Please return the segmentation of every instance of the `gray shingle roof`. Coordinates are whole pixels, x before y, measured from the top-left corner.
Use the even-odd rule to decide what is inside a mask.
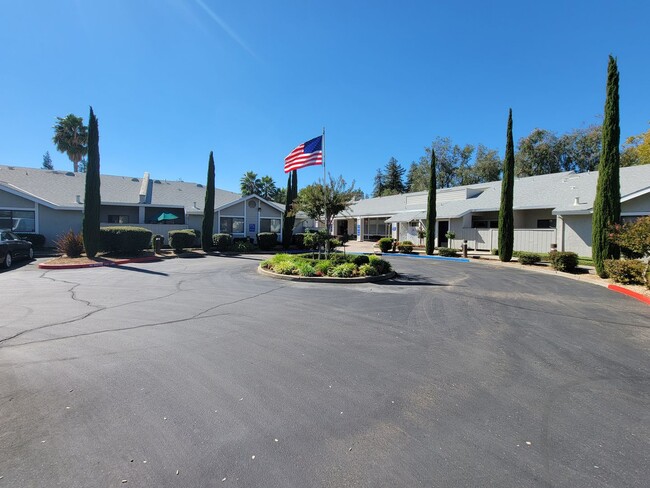
[[[80,195],[83,201],[85,186],[85,174],[61,171],[0,165],[0,185],[4,185],[43,200],[55,207],[82,209],[84,205],[76,203],[76,195]],[[156,180],[151,178],[151,198],[148,204],[162,206],[183,206],[186,210],[194,209],[194,202],[202,211],[205,197],[205,189],[203,185],[188,182]],[[143,177],[101,175],[101,196],[103,204],[137,205]],[[242,195],[216,188],[215,193],[215,208],[237,200]]]
[[[592,211],[598,176],[598,172],[580,173],[564,172],[516,179],[514,189],[514,210],[535,209],[552,209],[554,214],[588,213]],[[498,211],[500,204],[501,181],[439,190],[436,208],[437,218],[457,218],[471,212]],[[427,192],[414,193],[362,200],[352,205],[345,215],[351,217],[380,216],[394,215],[404,211],[426,210],[426,202],[417,206],[408,206],[408,196],[420,196]],[[650,192],[650,165],[644,165],[624,168],[620,169],[620,178],[621,198],[640,192],[646,191]],[[441,195],[451,192],[465,190],[481,191],[477,196],[459,200],[441,201]]]

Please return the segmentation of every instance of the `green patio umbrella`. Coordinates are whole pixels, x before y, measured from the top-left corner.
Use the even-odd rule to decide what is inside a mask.
[[[158,216],[157,221],[162,222],[160,221],[173,220],[178,219],[179,217],[172,213],[167,213],[163,212]]]

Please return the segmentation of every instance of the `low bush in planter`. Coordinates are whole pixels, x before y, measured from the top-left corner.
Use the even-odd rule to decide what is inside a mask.
[[[273,232],[264,232],[257,234],[257,239],[258,245],[261,250],[272,250],[278,243],[277,237],[277,233]]]
[[[623,284],[644,284],[645,282],[644,277],[646,273],[646,264],[640,261],[634,260],[619,260],[609,259],[604,261],[605,270],[611,279],[615,282]]]
[[[384,274],[388,273],[393,269],[389,262],[378,257],[373,255],[369,256],[369,257],[369,264],[375,268],[379,274]]]
[[[379,246],[381,253],[385,253],[389,252],[392,248],[393,244],[393,240],[391,238],[385,237],[380,239],[379,238],[378,245]]]
[[[129,254],[135,254],[140,253],[143,249],[148,249],[151,245],[153,233],[149,230],[141,227],[123,226],[110,226],[100,228],[100,250],[106,252]]]
[[[518,256],[518,260],[520,264],[525,265],[533,265],[539,263],[542,259],[540,255],[536,253],[528,252],[520,252]]]
[[[175,250],[173,251],[179,252],[185,249],[193,247],[196,240],[196,234],[194,230],[188,229],[183,230],[176,230],[168,232],[170,246]]]
[[[57,251],[71,258],[80,257],[84,249],[83,244],[83,239],[82,235],[71,230],[59,236],[55,243]]]
[[[351,259],[351,263],[352,262],[358,266],[361,266],[370,262],[369,256],[367,255],[362,254],[358,255],[352,255]]]
[[[218,234],[213,234],[212,239],[213,245],[216,250],[220,252],[227,251],[232,247],[233,243],[232,237],[230,234],[220,233],[216,233]]]
[[[330,269],[328,275],[334,277],[344,278],[348,278],[354,276],[357,271],[357,267],[352,263],[342,263]]]
[[[412,253],[413,249],[413,244],[412,242],[407,240],[408,241],[403,241],[399,243],[398,244],[398,249],[400,253],[404,253],[408,254]]]
[[[437,249],[438,251],[439,256],[448,257],[458,257],[458,252],[456,249],[452,248],[441,247]]]
[[[566,252],[552,251],[549,255],[550,262],[553,268],[559,271],[568,272],[573,272],[577,268],[578,262],[578,254],[571,252]]]

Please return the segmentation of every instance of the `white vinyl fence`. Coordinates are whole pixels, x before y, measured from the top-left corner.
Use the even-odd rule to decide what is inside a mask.
[[[557,244],[557,236],[556,229],[514,229],[514,250],[542,253],[550,252],[551,244]],[[460,248],[463,240],[468,240],[468,249],[479,250],[490,250],[498,247],[498,229],[489,229],[467,228],[456,232],[455,238],[450,240],[449,247]]]

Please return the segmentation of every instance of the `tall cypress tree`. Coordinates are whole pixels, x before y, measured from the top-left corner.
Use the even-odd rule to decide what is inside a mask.
[[[100,186],[100,164],[98,122],[93,110],[90,106],[89,124],[88,129],[88,154],[85,185],[84,212],[82,227],[83,241],[86,254],[89,258],[93,258],[97,253],[99,248],[100,230],[100,209],[101,205]]]
[[[431,255],[434,253],[435,237],[436,213],[436,157],[434,148],[432,147],[431,152],[430,171],[429,188],[427,209],[426,232],[425,250],[427,255]]]
[[[499,214],[498,233],[498,247],[499,259],[504,262],[510,261],[513,253],[514,239],[514,217],[513,210],[514,188],[514,167],[515,163],[512,127],[512,110],[510,108],[507,129],[507,139],[505,156],[503,168],[503,175],[501,193],[501,201]]]
[[[213,153],[211,150],[209,157],[204,209],[202,225],[201,244],[204,252],[210,252],[212,248],[212,239],[214,224],[214,211],[215,189],[215,167]]]
[[[620,137],[619,114],[619,74],[616,59],[609,55],[604,121],[602,127],[602,140],[596,196],[594,202],[592,222],[592,255],[597,274],[602,277],[607,276],[604,266],[604,260],[610,258],[618,259],[620,255],[620,249],[608,239],[609,235],[608,226],[620,222],[620,178],[619,174],[620,158],[619,149]]]
[[[283,226],[283,247],[288,248],[292,240],[293,229],[295,222],[295,215],[290,215],[292,212],[292,205],[297,196],[297,170],[293,170],[288,177],[286,197],[285,210]]]

